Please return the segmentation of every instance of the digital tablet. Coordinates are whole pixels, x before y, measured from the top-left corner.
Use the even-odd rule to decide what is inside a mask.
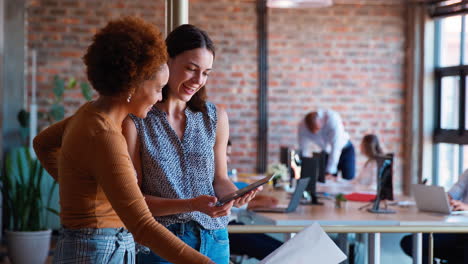
[[[224,196],[225,197],[220,198],[216,204],[216,206],[221,206],[228,202],[240,197],[249,192],[257,188],[262,185],[267,183],[276,176],[276,174],[272,174],[274,175],[267,176],[243,188]]]

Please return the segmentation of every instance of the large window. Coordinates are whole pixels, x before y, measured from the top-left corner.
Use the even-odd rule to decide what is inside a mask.
[[[435,175],[434,182],[439,185],[449,188],[456,182],[463,171],[468,168],[468,114],[466,114],[468,98],[467,88],[468,74],[468,18],[466,14],[436,19],[436,76],[436,100],[435,104],[436,114],[436,126],[434,134],[435,150]]]

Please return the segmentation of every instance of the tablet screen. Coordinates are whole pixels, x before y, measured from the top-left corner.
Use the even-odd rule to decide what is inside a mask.
[[[216,204],[216,206],[221,206],[226,203],[244,195],[245,194],[255,189],[264,184],[268,183],[272,178],[276,176],[276,174],[272,174],[274,175],[267,176],[258,181],[251,184],[243,188],[224,196],[225,197],[220,198]]]

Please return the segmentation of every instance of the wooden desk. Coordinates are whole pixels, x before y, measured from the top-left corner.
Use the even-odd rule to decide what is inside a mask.
[[[369,233],[369,263],[380,263],[380,233],[413,233],[414,240],[413,253],[413,263],[422,263],[422,233],[468,233],[468,215],[457,215],[449,216],[431,213],[422,212],[418,212],[414,206],[406,208],[396,207],[391,207],[398,212],[395,214],[374,214],[370,213],[365,210],[357,210],[365,203],[352,202],[348,201],[345,208],[335,208],[333,200],[322,200],[325,205],[300,205],[294,213],[257,213],[249,211],[245,212],[241,219],[249,219],[252,226],[241,226],[229,227],[229,232],[250,233],[254,232],[263,233],[295,233],[310,225],[314,222],[318,222],[322,226],[326,232],[333,233]],[[273,195],[283,201],[287,201],[289,196],[284,192],[274,192]],[[259,222],[263,224],[262,226],[254,226]],[[432,249],[428,257],[432,257]]]

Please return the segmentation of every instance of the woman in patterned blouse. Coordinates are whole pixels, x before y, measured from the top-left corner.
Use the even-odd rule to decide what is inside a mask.
[[[182,25],[169,34],[166,40],[169,57],[168,63],[170,74],[168,84],[163,90],[163,99],[152,108],[145,119],[132,116],[126,120],[123,128],[134,164],[137,171],[141,188],[150,209],[157,220],[187,243],[219,264],[229,263],[229,243],[227,231],[228,216],[232,206],[240,207],[253,198],[257,190],[251,192],[222,206],[215,206],[218,198],[237,190],[227,175],[226,150],[229,134],[228,118],[225,110],[206,101],[206,83],[212,68],[215,52],[213,43],[205,32],[192,25]],[[138,255],[138,263],[168,263],[167,261],[153,253]]]

